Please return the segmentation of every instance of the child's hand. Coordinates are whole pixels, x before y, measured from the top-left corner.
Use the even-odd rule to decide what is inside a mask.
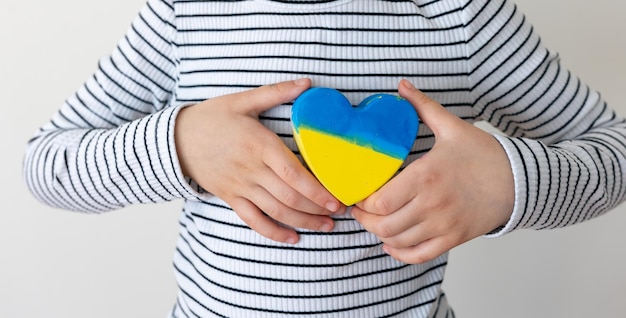
[[[384,250],[398,260],[408,263],[422,263],[433,259],[458,245],[489,232],[506,223],[512,213],[514,202],[514,183],[509,161],[503,149],[493,136],[447,112],[443,107],[413,87],[408,81],[404,80],[399,84],[399,94],[414,105],[421,119],[435,134],[435,145],[426,155],[412,163],[383,187],[352,209],[352,214],[366,229],[379,237],[384,243]]]
[[[343,210],[342,206],[302,165],[276,134],[265,127],[258,120],[259,114],[273,107],[292,101],[311,85],[309,79],[273,84],[244,92],[214,98],[182,109],[176,119],[175,140],[182,171],[207,191],[219,197],[231,206],[241,219],[253,229],[265,237],[281,242],[296,243],[299,237],[294,230],[279,225],[276,221],[289,226],[329,232],[335,226],[329,215]]]

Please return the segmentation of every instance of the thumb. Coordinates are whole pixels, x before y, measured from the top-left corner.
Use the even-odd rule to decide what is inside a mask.
[[[436,136],[446,131],[445,127],[449,127],[459,121],[460,119],[448,111],[439,103],[432,99],[416,88],[410,81],[404,79],[400,81],[398,89],[400,96],[409,101],[415,108],[421,121],[431,129]]]
[[[261,113],[279,105],[287,103],[292,101],[307,89],[311,87],[311,80],[307,78],[303,78],[295,80],[287,81],[266,85],[257,88],[233,95],[236,99],[233,105],[239,105],[240,110],[251,115],[257,116]]]

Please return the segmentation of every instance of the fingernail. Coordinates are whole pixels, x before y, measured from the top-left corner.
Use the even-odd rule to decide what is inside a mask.
[[[297,86],[302,86],[306,85],[306,84],[308,80],[305,78],[301,78],[296,80],[295,79],[294,84]]]
[[[327,204],[326,202],[325,208],[329,211],[333,212],[337,212],[338,211],[340,207],[338,203],[336,202],[328,202]]]
[[[293,237],[289,237],[286,242],[289,244],[295,244],[297,241],[297,239]]]
[[[325,223],[320,227],[320,231],[325,232],[329,232],[331,231],[333,226],[331,225],[333,224]]]
[[[414,90],[416,89],[414,85],[408,80],[404,79],[403,81],[403,85],[407,88]]]

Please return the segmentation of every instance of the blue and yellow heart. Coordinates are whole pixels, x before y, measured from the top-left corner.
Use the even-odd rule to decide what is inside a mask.
[[[295,140],[301,154],[309,168],[325,188],[345,205],[352,205],[364,199],[381,187],[396,173],[406,158],[415,140],[418,127],[418,118],[414,107],[402,97],[386,94],[371,95],[354,108],[342,93],[334,89],[322,87],[315,87],[304,92],[294,102],[291,116]]]

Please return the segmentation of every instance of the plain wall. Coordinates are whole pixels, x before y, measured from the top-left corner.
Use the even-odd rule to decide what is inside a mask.
[[[65,99],[95,70],[98,58],[110,52],[142,5],[144,0],[75,1],[33,1],[1,1],[0,6],[0,87],[1,97],[0,134],[2,149],[0,169],[1,198],[0,217],[0,317],[57,317],[61,318],[136,317],[165,317],[174,302],[176,290],[172,272],[171,259],[177,235],[178,215],[182,202],[137,206],[97,216],[55,210],[40,204],[27,191],[21,176],[21,163],[26,142],[40,125],[47,121]],[[458,317],[624,317],[626,290],[626,248],[626,205],[622,205],[610,213],[592,221],[564,229],[537,232],[524,230],[496,239],[479,238],[453,250],[444,287]],[[622,16],[626,10],[626,2],[610,0],[582,1],[538,1],[524,0],[517,3],[538,30],[548,46],[560,52],[565,65],[604,96],[620,114],[626,115],[626,20]]]

